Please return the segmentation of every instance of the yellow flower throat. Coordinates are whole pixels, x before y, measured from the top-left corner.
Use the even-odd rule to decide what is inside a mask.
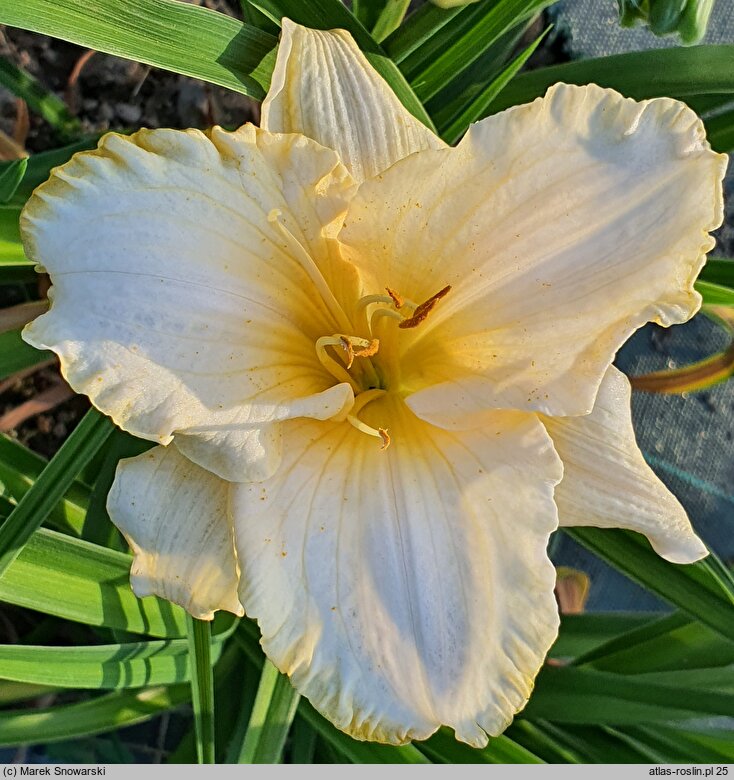
[[[340,383],[344,382],[350,385],[355,395],[355,401],[345,419],[358,430],[381,440],[383,451],[390,445],[390,437],[386,428],[374,428],[359,419],[358,415],[366,405],[398,387],[400,374],[398,365],[397,330],[415,328],[425,321],[438,302],[450,292],[452,286],[448,285],[421,303],[415,303],[389,287],[385,288],[386,294],[373,294],[362,297],[356,304],[356,314],[366,319],[367,338],[346,333],[338,333],[318,338],[315,343],[316,354],[323,367]],[[275,225],[285,240],[285,248],[304,270],[319,293],[325,305],[340,326],[349,329],[353,327],[309,252],[282,222],[280,209],[272,209],[268,215],[268,221]],[[397,321],[397,327],[388,328],[390,320]],[[390,348],[385,349],[386,341]]]
[[[338,333],[319,338],[315,345],[317,355],[321,363],[337,381],[349,383],[355,393],[355,403],[346,418],[349,423],[362,432],[380,439],[383,451],[390,445],[390,437],[386,428],[373,428],[359,419],[358,414],[368,404],[386,394],[385,380],[370,359],[380,352],[380,339],[375,336],[379,329],[383,329],[389,320],[397,321],[397,329],[408,329],[417,327],[426,319],[439,301],[451,291],[449,284],[420,304],[415,303],[387,286],[386,295],[374,294],[365,296],[357,302],[357,311],[366,315],[369,333],[369,338]]]

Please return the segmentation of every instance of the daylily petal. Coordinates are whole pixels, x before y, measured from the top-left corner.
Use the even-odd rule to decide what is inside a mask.
[[[646,535],[657,553],[673,563],[692,563],[707,555],[708,549],[695,534],[684,509],[646,463],[636,443],[631,417],[631,388],[626,376],[611,366],[600,386],[593,411],[589,415],[569,418],[542,418],[564,465],[564,476],[555,493],[561,526],[594,526],[604,528],[626,528]]]
[[[347,225],[340,235],[349,258],[362,270],[365,280],[378,290],[386,285],[419,302],[450,284],[452,288],[428,319],[402,340],[403,390],[418,391],[408,403],[424,419],[448,421],[455,406],[465,415],[491,407],[537,410],[554,416],[589,413],[599,384],[616,350],[634,330],[650,320],[666,325],[687,320],[701,305],[692,285],[714,240],[707,233],[721,224],[723,209],[721,184],[727,157],[710,151],[701,121],[682,103],[665,98],[638,103],[606,88],[556,85],[542,99],[489,118],[475,125],[456,149],[417,153],[361,186],[347,213]]]
[[[212,619],[215,610],[223,609],[242,616],[243,610],[237,595],[238,577],[232,526],[227,509],[229,484],[190,462],[173,447],[158,446],[136,457],[120,461],[115,480],[109,493],[107,506],[111,519],[126,537],[135,555],[131,573],[131,584],[137,596],[156,595],[180,605],[198,619]]]
[[[107,134],[96,151],[77,155],[38,189],[21,217],[27,254],[52,274],[52,310],[32,323],[23,334],[31,344],[58,352],[67,381],[127,431],[167,445],[176,431],[201,441],[182,445],[198,463],[229,479],[263,478],[278,458],[243,462],[240,454],[259,451],[250,445],[254,428],[298,414],[327,418],[340,413],[352,400],[349,386],[329,389],[334,382],[316,358],[313,340],[339,327],[338,307],[327,287],[354,289],[358,284],[355,270],[339,258],[333,237],[342,219],[354,183],[333,152],[302,136],[276,136],[246,125],[234,134],[215,129],[209,138],[199,131],[145,130],[128,137]],[[260,444],[277,437],[277,431],[260,435]],[[309,255],[324,261],[320,269],[310,262]]]
[[[401,401],[387,397],[366,406],[361,415],[370,426],[389,419],[392,445],[382,452],[373,439],[344,424],[292,421],[283,426],[289,445],[278,473],[264,483],[232,486],[231,500],[238,554],[242,570],[240,598],[248,614],[260,622],[265,652],[324,716],[356,738],[398,743],[428,737],[442,723],[454,728],[459,739],[480,747],[488,734],[499,734],[528,699],[536,674],[557,631],[557,611],[553,596],[554,570],[546,555],[547,540],[557,523],[552,487],[561,476],[560,463],[545,432],[535,416],[509,412],[488,414],[481,428],[460,434],[435,429],[414,417]]]
[[[269,92],[262,105],[262,127],[273,132],[301,133],[336,151],[356,180],[361,181],[382,171],[398,160],[418,150],[445,148],[445,143],[407,111],[391,89],[368,62],[348,32],[344,30],[319,31],[302,27],[284,17],[280,43]]]

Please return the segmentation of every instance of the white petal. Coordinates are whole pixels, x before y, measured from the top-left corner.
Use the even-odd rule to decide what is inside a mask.
[[[242,616],[243,610],[237,597],[238,575],[232,527],[227,506],[229,484],[190,462],[173,447],[158,446],[136,457],[120,461],[115,480],[109,493],[107,506],[111,519],[126,537],[135,555],[131,573],[131,584],[138,597],[154,594],[180,605],[198,619],[212,619],[215,610],[223,609]]]
[[[603,376],[616,350],[635,329],[650,320],[667,325],[687,320],[701,304],[692,284],[714,240],[707,233],[722,222],[722,181],[727,157],[710,152],[700,120],[683,104],[666,98],[638,103],[605,88],[557,85],[543,98],[475,124],[457,149],[421,152],[396,164],[380,177],[364,183],[349,208],[346,228],[340,235],[350,256],[377,291],[388,285],[415,301],[422,301],[450,283],[452,289],[426,321],[403,339],[403,390],[420,391],[408,401],[415,412],[428,419],[447,418],[455,405],[465,413],[490,407],[529,409],[557,415],[588,414]]]
[[[398,743],[428,737],[442,723],[455,729],[458,738],[474,745],[486,744],[486,733],[499,734],[528,699],[535,677],[557,630],[557,610],[552,594],[555,573],[546,555],[547,540],[557,523],[552,494],[561,466],[545,432],[534,416],[503,412],[488,416],[483,427],[460,435],[436,429],[416,419],[398,399],[371,402],[359,415],[370,425],[388,424],[392,443],[384,452],[375,440],[345,424],[293,421],[284,425],[285,452],[281,468],[270,480],[257,484],[233,486],[231,497],[238,554],[242,569],[240,597],[248,615],[259,620],[265,652],[324,716],[356,738]]]
[[[336,151],[354,177],[359,181],[379,173],[396,161],[418,150],[443,148],[446,144],[407,111],[391,89],[365,58],[349,33],[344,30],[320,31],[302,27],[284,17],[280,44],[269,92],[262,105],[262,127],[273,132],[294,132],[301,133]]]
[[[249,463],[241,460],[256,427],[298,414],[330,417],[352,402],[348,386],[323,394],[334,382],[315,357],[314,340],[338,329],[338,318],[320,293],[322,287],[353,289],[359,284],[354,269],[339,259],[334,239],[354,184],[334,153],[301,136],[274,136],[247,125],[234,134],[215,129],[210,138],[197,131],[145,130],[128,137],[107,134],[96,151],[77,155],[38,189],[21,217],[27,254],[50,272],[53,283],[51,311],[28,326],[23,336],[34,345],[58,352],[67,381],[125,430],[167,445],[175,432],[201,439],[193,445],[181,445],[202,465],[229,479],[261,478],[276,457]],[[304,269],[309,252],[323,266]],[[277,431],[261,434],[260,441],[277,439]],[[290,239],[279,222],[295,237]]]
[[[561,526],[594,526],[604,528],[626,528],[646,535],[657,553],[673,563],[693,563],[709,553],[694,531],[684,509],[646,463],[636,443],[631,417],[631,388],[626,376],[611,366],[602,383],[591,415],[569,418],[542,418],[564,465],[564,478],[555,491]]]

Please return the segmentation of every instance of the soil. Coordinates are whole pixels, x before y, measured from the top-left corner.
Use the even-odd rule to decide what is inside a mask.
[[[63,41],[13,28],[0,26],[0,56],[23,68],[43,85],[65,101],[72,114],[81,120],[83,134],[94,134],[116,129],[133,130],[142,127],[205,128],[215,124],[234,128],[248,121],[259,122],[259,104],[246,96],[196,80],[83,48]],[[49,410],[30,417],[8,433],[47,458],[54,454],[90,405],[84,396],[75,396]],[[61,138],[39,115],[20,110],[15,96],[0,86],[0,130],[19,141],[30,154],[59,147],[70,140]],[[0,391],[0,417],[31,399],[39,397],[62,382],[56,364],[4,384]],[[39,285],[0,286],[0,306],[8,306],[41,296],[45,280],[39,277]],[[186,0],[241,19],[237,0]]]

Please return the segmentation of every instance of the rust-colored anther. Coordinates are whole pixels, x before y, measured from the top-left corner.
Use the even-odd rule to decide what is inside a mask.
[[[370,357],[376,354],[379,349],[379,339],[372,339],[369,343],[364,346],[356,346],[350,338],[345,336],[341,336],[340,341],[347,355],[346,369],[350,369],[353,363],[355,357]]]
[[[398,292],[394,290],[387,286],[385,289],[388,295],[392,300],[394,304],[396,309],[400,309],[404,304],[404,299]]]
[[[412,328],[416,327],[426,319],[440,299],[446,296],[451,289],[451,285],[448,285],[425,301],[417,306],[413,314],[410,318],[406,319],[399,323],[398,327],[402,329]]]
[[[379,339],[372,339],[368,345],[363,347],[353,348],[354,355],[357,357],[369,357],[373,356],[378,353],[379,347]]]

